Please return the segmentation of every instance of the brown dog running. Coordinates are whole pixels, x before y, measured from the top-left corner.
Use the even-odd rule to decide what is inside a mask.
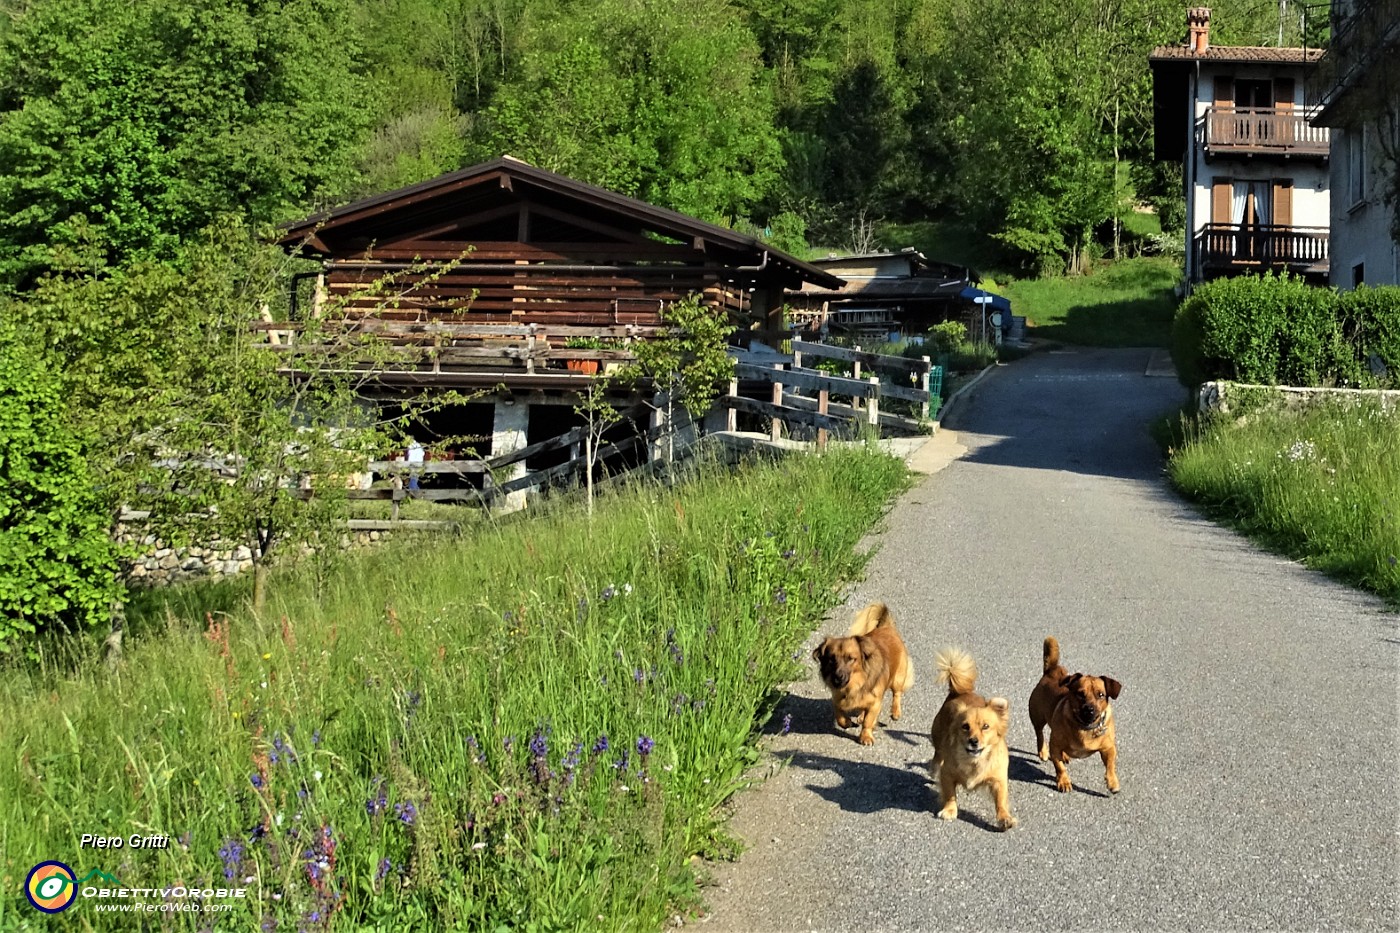
[[[1121,695],[1121,684],[1113,678],[1080,674],[1069,675],[1059,662],[1059,646],[1055,637],[1046,637],[1043,646],[1043,674],[1030,695],[1029,710],[1040,759],[1052,761],[1056,770],[1058,791],[1069,792],[1072,788],[1067,769],[1067,761],[1099,753],[1104,764],[1107,788],[1113,793],[1119,792],[1120,786],[1116,771],[1116,731],[1111,701]],[[1051,729],[1048,744],[1043,737],[1043,730],[1047,723]]]
[[[932,724],[931,739],[935,751],[929,771],[939,785],[942,807],[938,815],[943,820],[955,819],[958,812],[956,792],[959,785],[971,790],[984,785],[988,787],[995,804],[998,828],[1003,831],[1014,827],[1017,822],[1009,810],[1008,772],[1009,754],[1005,738],[1009,722],[1009,703],[1004,697],[985,700],[974,691],[977,672],[972,657],[962,650],[950,649],[938,655],[936,661],[940,683],[948,683],[949,693]]]
[[[877,723],[886,692],[892,692],[891,718],[898,721],[902,714],[902,694],[914,684],[914,669],[888,607],[882,602],[876,602],[860,611],[856,616],[846,637],[828,637],[811,654],[819,665],[822,679],[830,691],[836,724],[844,730],[858,720],[861,725],[859,740],[862,745],[874,744],[873,731]]]

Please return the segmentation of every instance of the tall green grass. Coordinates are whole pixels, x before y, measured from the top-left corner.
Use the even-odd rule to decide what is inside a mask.
[[[1400,606],[1400,411],[1383,412],[1378,405],[1333,403],[1300,411],[1266,410],[1252,412],[1242,421],[1218,416],[1186,427],[1185,444],[1171,456],[1170,473],[1177,486],[1212,513],[1272,548],[1298,558],[1311,566],[1373,590]]]
[[[717,808],[740,784],[776,685],[799,671],[795,650],[863,564],[852,548],[906,479],[902,462],[871,451],[842,451],[775,464],[726,467],[674,488],[647,485],[605,499],[591,527],[576,510],[558,510],[462,538],[416,537],[348,557],[340,569],[281,577],[261,618],[242,608],[230,586],[172,592],[165,620],[131,643],[119,673],[100,671],[94,653],[37,668],[11,666],[0,680],[0,886],[0,928],[21,927],[41,917],[16,896],[29,868],[44,858],[65,860],[78,872],[104,868],[129,887],[188,882],[247,885],[248,897],[219,929],[544,930],[649,930],[697,899],[691,856],[729,851]],[[168,850],[79,850],[79,834],[168,833]],[[85,928],[131,929],[131,917],[99,913],[82,899],[72,908]],[[149,914],[184,929],[201,917]]]

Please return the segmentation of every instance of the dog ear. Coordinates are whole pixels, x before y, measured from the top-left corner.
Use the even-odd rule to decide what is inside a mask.
[[[1074,685],[1083,675],[1079,673],[1067,676],[1060,681],[1060,686],[1067,689],[1072,689]]]
[[[812,650],[811,656],[814,661],[820,663],[824,651],[826,647],[826,641],[824,641]]]
[[[993,697],[987,701],[987,705],[1003,719],[1007,718],[1009,714],[1009,703],[1007,699],[1003,697]]]
[[[876,654],[878,650],[875,641],[865,636],[857,636],[857,641],[860,647],[863,657],[868,661],[872,659]]]
[[[1113,678],[1105,677],[1101,677],[1105,687],[1105,691],[1109,698],[1116,699],[1119,697],[1122,688],[1120,683]]]

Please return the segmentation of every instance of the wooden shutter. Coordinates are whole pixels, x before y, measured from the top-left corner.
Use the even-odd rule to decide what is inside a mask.
[[[1216,76],[1214,80],[1214,102],[1216,107],[1234,107],[1234,82],[1232,76]]]
[[[1275,179],[1273,186],[1273,224],[1279,227],[1291,227],[1293,223],[1293,179]],[[1285,262],[1294,260],[1298,255],[1298,238],[1290,232],[1276,229],[1272,238],[1274,255],[1277,260]]]
[[[1228,224],[1232,223],[1231,210],[1232,182],[1230,178],[1217,176],[1212,179],[1211,222],[1217,224]]]
[[[1273,224],[1281,226],[1293,226],[1293,179],[1275,179],[1273,185]]]
[[[1294,104],[1295,82],[1293,78],[1276,78],[1273,85],[1274,97],[1274,107],[1280,111],[1292,111]]]

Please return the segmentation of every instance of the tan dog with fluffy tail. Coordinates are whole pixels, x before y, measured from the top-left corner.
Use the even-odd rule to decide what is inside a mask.
[[[988,787],[996,809],[997,827],[1004,831],[1017,824],[1010,811],[1008,784],[1009,754],[1005,738],[1009,722],[1009,703],[1004,697],[986,700],[974,692],[977,670],[971,655],[956,648],[939,653],[936,660],[939,682],[949,684],[949,693],[933,722],[931,732],[934,756],[930,764],[930,773],[938,783],[942,800],[941,819],[954,820],[959,812],[955,792],[959,786],[972,790],[984,785]]]
[[[861,725],[860,744],[873,745],[873,733],[887,692],[892,692],[891,718],[898,721],[902,714],[902,694],[914,684],[914,669],[888,607],[882,602],[876,602],[856,614],[847,637],[827,637],[812,655],[819,665],[822,678],[830,692],[837,725],[845,729],[858,720]]]

